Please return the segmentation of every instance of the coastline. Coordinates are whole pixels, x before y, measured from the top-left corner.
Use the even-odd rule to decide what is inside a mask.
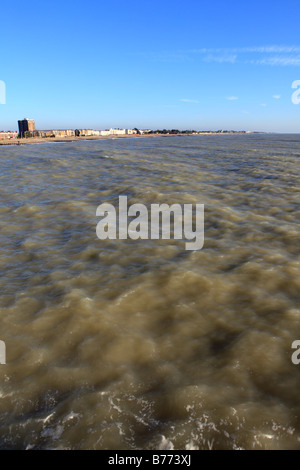
[[[227,133],[217,134],[218,133],[208,134],[189,134],[185,133],[169,134],[159,134],[155,133],[149,134],[145,134],[115,135],[113,134],[105,136],[82,136],[74,137],[76,136],[56,137],[42,137],[26,138],[6,139],[0,140],[0,146],[11,145],[23,145],[35,143],[68,142],[74,142],[90,140],[99,140],[114,139],[131,138],[154,137],[192,136],[197,135],[249,135],[254,133],[252,132],[246,134],[238,132]]]
[[[73,142],[89,140],[95,140],[127,138],[134,138],[147,137],[151,136],[154,137],[159,135],[157,134],[144,134],[140,135],[136,134],[126,135],[112,135],[114,134],[106,136],[79,136],[77,137],[73,136],[59,137],[27,138],[6,139],[0,140],[0,145],[23,145],[35,143],[61,142]]]

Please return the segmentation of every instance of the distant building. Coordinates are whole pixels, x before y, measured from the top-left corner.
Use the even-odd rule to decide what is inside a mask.
[[[50,130],[37,130],[33,132],[33,135],[36,137],[64,137],[73,136],[75,135],[75,131],[70,129],[54,129]]]
[[[54,135],[52,130],[37,130],[35,131],[34,132],[34,137],[50,137],[54,136]]]
[[[130,129],[122,129],[119,128],[115,129],[110,129],[109,133],[112,135],[129,135],[136,134],[137,132],[136,130]]]
[[[76,129],[75,131],[75,135],[78,136],[97,136],[101,135],[101,131],[97,130],[89,129]]]
[[[112,129],[111,127],[110,131],[110,135],[125,135],[125,129],[121,129],[117,128],[118,129]]]
[[[0,140],[9,139],[13,139],[17,137],[19,135],[17,134],[19,133],[10,131],[4,132],[5,131],[0,131]]]
[[[97,136],[120,135],[132,135],[138,133],[138,132],[143,133],[142,131],[137,131],[137,129],[121,129],[119,128],[102,130],[84,129],[60,129],[38,130],[35,129],[35,121],[27,118],[18,121],[19,131],[19,137],[38,137],[42,138],[49,137],[64,137],[77,136],[75,137],[83,136]]]
[[[99,131],[99,135],[103,136],[114,135],[129,135],[136,134],[136,131],[132,129],[112,129],[112,128],[109,130],[103,130]]]
[[[19,120],[18,123],[19,133],[20,137],[24,137],[26,132],[31,132],[35,131],[35,121],[27,118],[22,119],[24,120]]]
[[[79,135],[82,136],[98,136],[100,135],[100,131],[91,129],[78,129],[80,133]]]

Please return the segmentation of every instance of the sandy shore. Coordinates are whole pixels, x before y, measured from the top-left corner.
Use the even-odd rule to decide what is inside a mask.
[[[73,136],[61,137],[54,137],[36,138],[6,139],[0,140],[0,145],[19,145],[34,143],[60,142],[66,142],[88,140],[114,139],[123,138],[138,138],[152,136],[154,137],[159,135],[157,134],[150,134],[140,135],[134,134],[132,135],[119,135],[97,136],[81,136],[77,137]]]

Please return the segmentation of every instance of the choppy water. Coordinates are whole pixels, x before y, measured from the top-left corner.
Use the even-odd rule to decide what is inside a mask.
[[[250,135],[246,136],[203,136],[127,139],[0,148],[1,219],[0,244],[1,301],[0,336],[7,346],[7,365],[0,365],[0,448],[169,449],[255,449],[300,448],[300,367],[291,363],[291,343],[300,337],[300,245],[299,241],[300,215],[299,178],[300,135]],[[96,236],[96,207],[103,202],[118,204],[118,195],[128,195],[128,203],[205,203],[205,242],[202,251],[185,251],[183,241],[165,240],[99,240]]]

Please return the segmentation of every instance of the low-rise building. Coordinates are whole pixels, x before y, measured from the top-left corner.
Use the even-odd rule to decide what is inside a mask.
[[[6,131],[0,131],[0,140],[9,139],[13,139],[18,137],[18,132]]]
[[[41,138],[48,137],[64,137],[73,136],[75,135],[75,131],[70,129],[59,129],[57,130],[53,129],[51,130],[37,130],[33,132],[33,136],[38,137],[43,137]]]
[[[53,135],[54,137],[53,131],[51,130],[37,130],[33,132],[33,136],[36,137],[51,137]]]
[[[118,129],[112,129],[111,127],[110,132],[110,134],[113,135],[125,135],[126,131],[125,133],[125,129],[121,129],[117,128]]]
[[[101,131],[97,130],[89,129],[76,129],[75,134],[77,136],[97,136],[101,135]]]
[[[137,133],[137,131],[133,129],[123,129],[117,128],[113,129],[111,128],[109,132],[112,135],[132,135]]]

